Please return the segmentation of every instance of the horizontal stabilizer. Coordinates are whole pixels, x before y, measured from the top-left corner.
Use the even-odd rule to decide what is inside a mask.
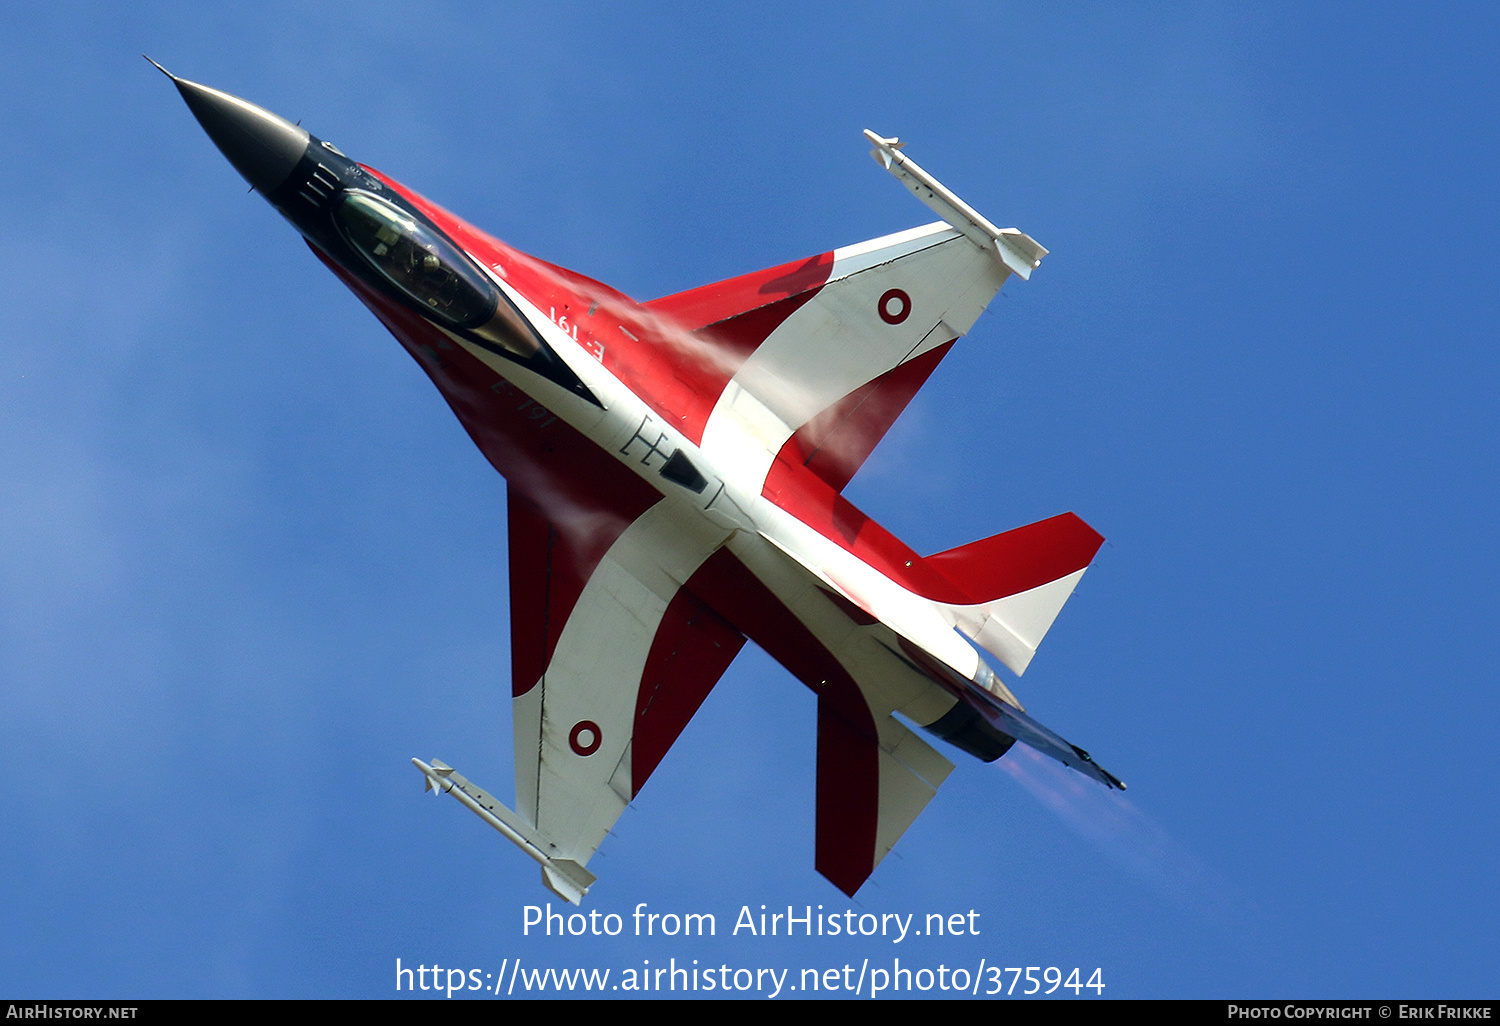
[[[818,703],[817,758],[816,866],[819,872],[852,897],[933,797],[953,767],[952,763],[888,714],[876,717],[867,709],[850,706],[840,709],[838,699],[823,699]]]

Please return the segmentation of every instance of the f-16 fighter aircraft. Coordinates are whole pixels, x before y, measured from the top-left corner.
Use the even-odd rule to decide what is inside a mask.
[[[817,694],[816,868],[844,893],[854,895],[954,768],[907,722],[986,762],[998,759],[1018,740],[1112,788],[1124,784],[1030,715],[989,665],[990,656],[1021,675],[1103,540],[1071,512],[930,556],[916,554],[840,494],[908,402],[1012,273],[1028,280],[1047,251],[1019,230],[997,228],[904,155],[898,140],[867,133],[875,159],[941,217],[938,222],[643,303],[594,280],[515,250],[283,118],[235,96],[169,75],[204,130],[243,177],[303,235],[314,254],[364,302],[428,374],[486,458],[507,479],[516,809],[511,810],[441,762],[413,760],[431,788],[452,794],[540,863],[547,887],[577,904],[596,878],[585,867],[625,807],[634,799],[748,638]]]

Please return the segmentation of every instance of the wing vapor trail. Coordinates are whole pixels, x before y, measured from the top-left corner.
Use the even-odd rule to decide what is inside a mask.
[[[728,349],[698,332],[688,330],[670,317],[644,306],[631,313],[636,322],[651,333],[651,338],[669,347],[684,360],[704,369],[714,370],[727,379],[738,379],[740,384],[762,401],[779,410],[805,411],[808,417],[820,411],[822,403],[815,392],[775,373],[741,373],[748,354]],[[795,429],[801,422],[787,425]]]

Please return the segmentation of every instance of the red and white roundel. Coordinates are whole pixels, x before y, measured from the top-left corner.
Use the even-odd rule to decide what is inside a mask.
[[[599,747],[602,741],[602,734],[597,724],[588,720],[581,720],[572,729],[569,736],[569,742],[573,751],[580,756],[588,756],[594,753]]]
[[[899,324],[905,321],[911,312],[911,301],[909,295],[903,290],[894,288],[883,293],[878,302],[878,312],[883,321],[891,325]]]

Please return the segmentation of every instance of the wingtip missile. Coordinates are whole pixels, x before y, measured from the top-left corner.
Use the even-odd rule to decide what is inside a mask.
[[[434,764],[430,765],[414,757],[411,762],[423,773],[425,784],[424,791],[430,791],[440,795],[444,789],[445,778],[453,773],[452,769],[434,759]]]
[[[411,763],[422,772],[426,780],[426,790],[450,794],[541,865],[544,886],[571,904],[579,904],[597,878],[576,860],[552,855],[556,848],[531,825],[487,792],[473,784],[446,764],[436,759],[429,764],[412,757]]]
[[[1000,229],[901,151],[906,144],[897,137],[883,137],[866,128],[862,134],[876,147],[870,153],[876,162],[898,179],[925,204],[982,249],[1024,280],[1028,280],[1048,251],[1029,236],[1015,228]]]
[[[862,134],[876,147],[870,151],[871,158],[889,171],[897,151],[903,149],[906,144],[900,141],[899,137],[883,137],[869,129],[865,129]]]

